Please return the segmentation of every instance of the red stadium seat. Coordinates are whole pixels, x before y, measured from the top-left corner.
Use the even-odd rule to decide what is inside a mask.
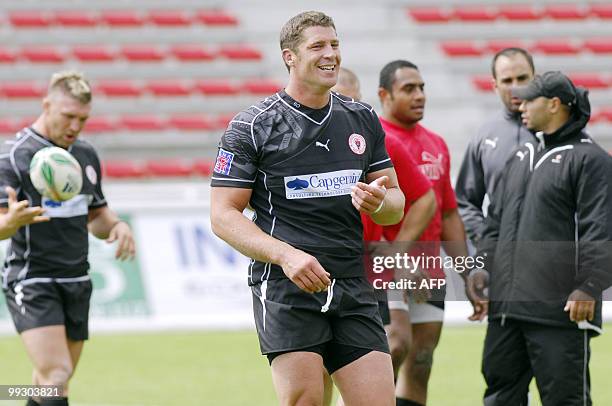
[[[0,94],[1,94],[8,98],[38,98],[43,96],[45,92],[44,87],[37,83],[28,82],[24,82],[18,83],[13,82],[11,83],[7,83],[0,85]]]
[[[37,117],[23,117],[21,118],[16,120],[15,123],[16,126],[18,131],[26,127],[29,127],[36,121]]]
[[[150,115],[136,115],[132,116],[125,116],[119,119],[119,125],[123,128],[133,131],[159,131],[167,129],[166,123],[161,119],[156,116]]]
[[[154,24],[160,26],[187,26],[191,24],[191,21],[189,17],[184,11],[174,10],[155,10],[149,12],[148,20]]]
[[[127,45],[122,47],[120,54],[125,58],[133,62],[153,62],[160,61],[164,59],[164,55],[162,51],[154,46],[140,45]]]
[[[425,7],[423,8],[410,8],[408,11],[408,15],[414,20],[420,23],[442,23],[450,21],[451,15],[442,9],[433,7]]]
[[[107,96],[135,97],[141,95],[142,91],[140,87],[131,81],[123,80],[117,81],[102,81],[97,84],[97,91]]]
[[[15,61],[16,59],[16,55],[14,51],[7,49],[0,49],[0,63],[11,63]]]
[[[503,6],[499,8],[497,15],[511,21],[531,21],[538,20],[542,18],[542,13],[538,11],[532,7],[528,5],[519,5],[515,6]]]
[[[554,39],[552,40],[542,40],[536,41],[533,47],[533,51],[537,51],[549,55],[565,55],[578,54],[581,50],[567,39]]]
[[[236,113],[225,113],[227,114],[222,114],[218,116],[217,117],[215,121],[216,121],[218,128],[219,129],[225,129],[228,127],[229,123],[236,115]]]
[[[202,93],[206,95],[234,95],[239,93],[239,88],[229,82],[220,80],[197,80],[195,83],[195,89]]]
[[[475,87],[480,91],[492,91],[494,88],[492,81],[492,78],[489,76],[478,76],[471,79]]]
[[[590,89],[606,89],[609,85],[606,80],[597,73],[582,73],[578,74],[569,74],[570,78],[575,86],[581,86]]]
[[[192,173],[203,176],[207,177],[211,176],[215,164],[214,160],[195,160],[192,165]]]
[[[177,80],[154,80],[149,82],[148,82],[145,88],[156,96],[184,96],[189,95],[190,89],[183,81]]]
[[[242,88],[249,94],[266,95],[272,94],[277,92],[284,87],[277,82],[265,79],[253,79],[243,82]]]
[[[594,53],[599,54],[608,54],[612,53],[612,38],[602,38],[600,39],[589,39],[584,41],[583,47]]]
[[[262,55],[260,51],[245,45],[227,45],[222,47],[219,51],[219,55],[231,60],[258,60],[262,59]]]
[[[135,27],[142,26],[144,23],[143,19],[139,13],[133,11],[125,10],[120,10],[116,11],[103,11],[100,16],[101,21],[112,27]]]
[[[145,168],[149,174],[153,176],[164,177],[182,177],[191,175],[192,171],[192,167],[186,163],[176,160],[159,160],[155,161],[151,160],[145,164]]]
[[[443,51],[447,56],[456,57],[468,57],[480,56],[483,54],[483,50],[478,46],[472,42],[468,41],[450,41],[440,44]]]
[[[54,21],[58,24],[65,27],[92,27],[97,24],[97,20],[93,14],[85,11],[58,11],[54,13]]]
[[[13,135],[22,128],[18,126],[18,123],[13,120],[9,118],[0,118],[0,134],[6,135],[8,134]]]
[[[587,11],[578,6],[571,4],[562,4],[560,5],[549,5],[544,8],[544,15],[553,19],[558,20],[579,20],[587,18]]]
[[[521,48],[525,48],[525,45],[519,40],[508,39],[510,40],[491,40],[487,42],[486,47],[487,50],[493,53],[496,53],[501,50],[507,48],[516,47]]]
[[[87,133],[113,132],[117,130],[117,124],[111,119],[107,117],[100,116],[96,116],[88,119],[85,125],[84,131]]]
[[[597,17],[601,19],[612,19],[612,4],[592,4],[590,7],[590,15],[596,16]]]
[[[102,163],[102,168],[104,175],[110,178],[116,178],[120,179],[127,178],[140,178],[146,176],[146,171],[142,166],[132,162],[126,161],[107,161]]]
[[[13,26],[17,27],[28,28],[43,28],[49,26],[51,22],[49,16],[45,13],[40,12],[36,11],[18,11],[9,13],[9,20]]]
[[[87,45],[85,46],[77,46],[72,49],[72,55],[76,58],[82,62],[108,62],[114,60],[116,56],[115,52],[109,48],[104,46],[92,45]]]
[[[207,50],[203,47],[199,45],[176,45],[171,47],[169,52],[176,58],[180,60],[185,62],[194,61],[209,61],[215,59],[215,54]]]
[[[36,63],[59,63],[63,62],[65,58],[62,52],[57,49],[50,47],[31,47],[22,49],[21,56],[31,62]]]
[[[612,107],[604,107],[597,112],[595,116],[597,117],[596,120],[598,122],[604,122],[611,123],[612,125]]]
[[[169,126],[179,130],[188,131],[208,131],[213,130],[217,128],[216,123],[200,114],[195,115],[180,115],[172,116],[168,121]]]
[[[213,26],[235,26],[238,24],[238,20],[233,16],[223,11],[215,10],[201,10],[196,13],[195,19],[206,25]]]
[[[464,8],[459,7],[455,8],[453,12],[454,17],[462,21],[475,22],[489,22],[494,21],[497,17],[496,13],[491,10],[485,6],[480,7],[474,6],[462,7]]]

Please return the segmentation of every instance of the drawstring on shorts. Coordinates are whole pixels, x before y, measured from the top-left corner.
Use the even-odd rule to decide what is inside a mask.
[[[326,313],[328,311],[330,306],[333,299],[333,288],[336,281],[335,279],[332,279],[332,282],[330,286],[327,291],[327,298],[325,304],[321,307],[321,311],[322,313]]]

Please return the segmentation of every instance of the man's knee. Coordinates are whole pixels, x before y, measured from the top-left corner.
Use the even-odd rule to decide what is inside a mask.
[[[38,370],[36,370],[36,379],[40,385],[50,385],[59,386],[63,388],[66,388],[71,377],[73,372],[73,370],[71,366],[67,364],[63,365],[51,365]]]
[[[411,339],[409,334],[396,330],[390,332],[388,339],[390,352],[391,357],[394,368],[399,367],[408,355],[410,350],[411,344]]]
[[[323,406],[323,395],[320,391],[309,388],[300,388],[292,391],[280,400],[280,404],[283,406]]]
[[[423,348],[421,349],[416,349],[412,359],[412,364],[410,368],[411,374],[412,379],[419,382],[424,382],[426,383],[429,377],[433,363],[433,358],[434,348]]]

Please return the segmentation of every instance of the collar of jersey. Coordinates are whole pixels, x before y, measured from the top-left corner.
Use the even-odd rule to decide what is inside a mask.
[[[327,106],[326,106],[321,109],[314,109],[303,105],[295,100],[290,96],[283,90],[276,94],[282,103],[283,103],[291,109],[300,114],[306,118],[310,121],[318,125],[322,125],[327,119],[331,114],[333,106],[333,98],[330,92],[330,100]],[[312,118],[325,114],[323,118],[319,122],[314,118]]]
[[[27,127],[27,129],[35,139],[36,139],[40,142],[48,146],[53,146],[60,147],[54,143],[49,139],[43,136],[43,135],[39,133],[31,127]],[[70,145],[66,150],[70,152],[72,149],[73,145]]]
[[[403,127],[397,125],[387,120],[382,117],[378,117],[384,129],[388,128],[398,135],[403,136],[410,136],[416,134],[417,130],[420,126],[419,122],[411,129],[407,129]]]

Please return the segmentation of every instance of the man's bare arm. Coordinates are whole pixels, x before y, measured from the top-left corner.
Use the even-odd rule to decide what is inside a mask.
[[[212,229],[215,234],[244,255],[260,262],[272,263],[281,266],[285,274],[300,288],[310,293],[324,291],[330,284],[329,273],[325,271],[316,258],[281,241],[264,232],[255,224],[243,215],[243,211],[247,206],[252,193],[250,189],[214,187],[211,190],[211,221]]]

